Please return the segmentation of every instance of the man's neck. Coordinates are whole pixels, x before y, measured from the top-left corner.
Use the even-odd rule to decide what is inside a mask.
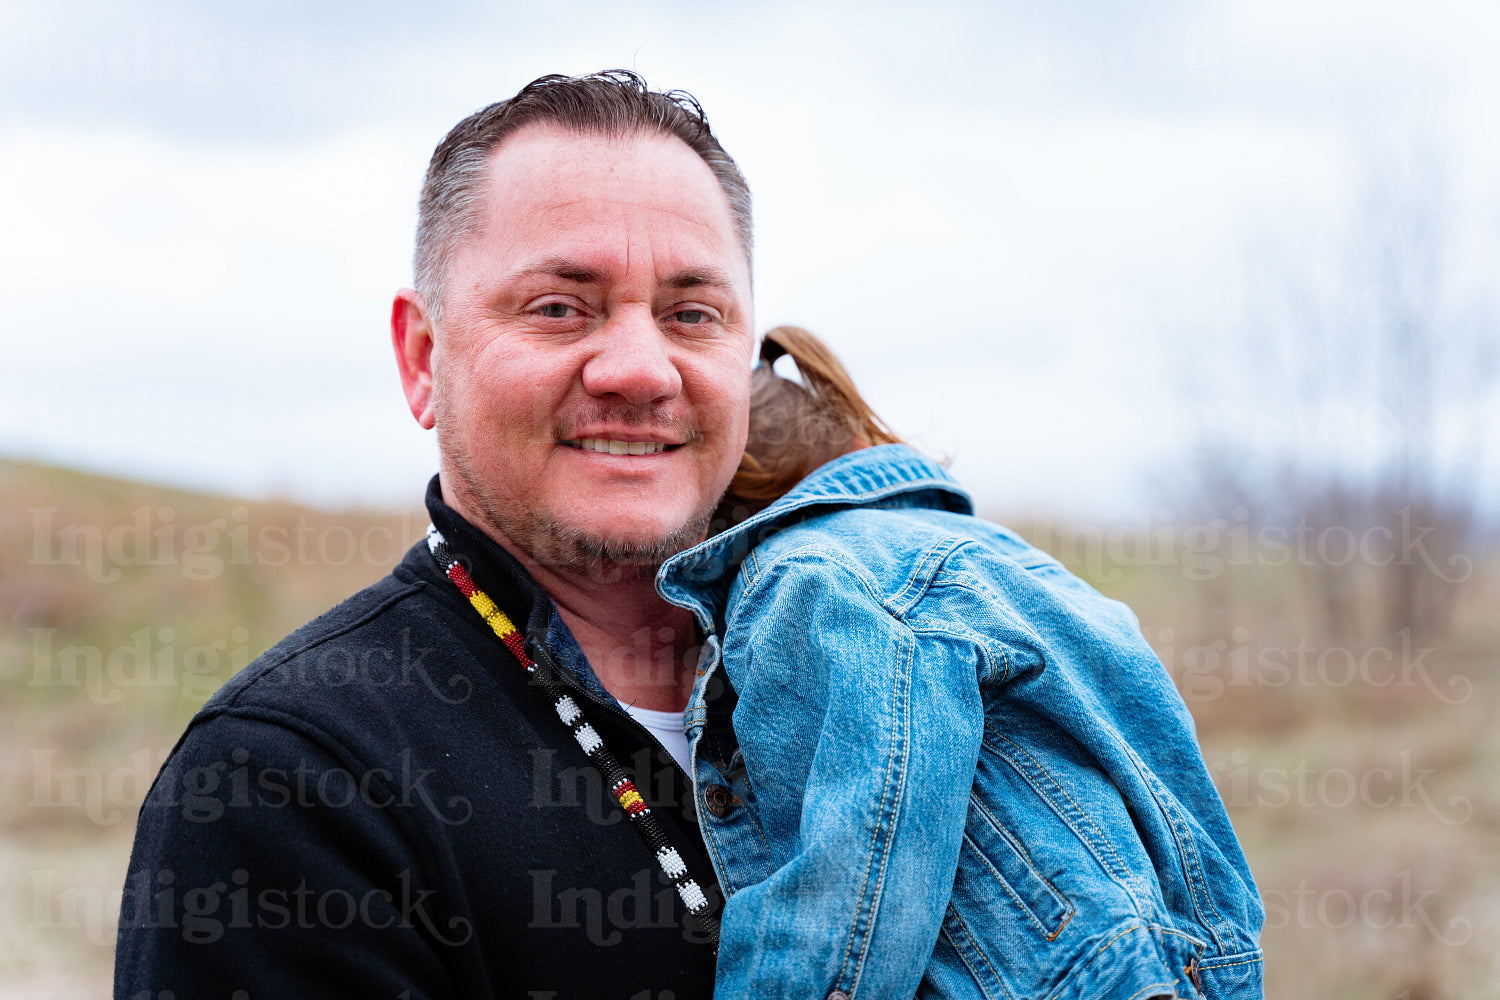
[[[622,704],[663,711],[677,711],[686,707],[694,679],[700,642],[692,613],[664,601],[655,590],[653,573],[638,568],[553,566],[538,561],[444,488],[444,502],[512,555],[532,578],[550,596],[602,686]]]
[[[602,685],[623,704],[664,711],[677,711],[686,707],[695,674],[699,642],[692,613],[661,600],[650,577],[607,583],[550,571],[510,548],[534,579],[551,597]]]

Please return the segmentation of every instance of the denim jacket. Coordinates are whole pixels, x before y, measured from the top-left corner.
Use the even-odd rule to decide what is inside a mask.
[[[1103,596],[1010,531],[973,516],[969,498],[939,467],[902,445],[859,450],[821,467],[767,510],[668,561],[656,580],[663,597],[694,612],[708,640],[686,715],[702,833],[727,895],[715,995],[722,997],[828,997],[1143,998],[1163,995],[1224,1000],[1262,997],[1262,901],[1197,745],[1191,717],[1127,607]]]

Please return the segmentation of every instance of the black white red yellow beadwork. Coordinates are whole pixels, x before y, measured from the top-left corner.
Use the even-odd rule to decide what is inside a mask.
[[[709,903],[699,884],[690,877],[684,861],[639,793],[629,775],[605,746],[597,731],[587,722],[580,706],[559,684],[538,669],[519,630],[487,594],[476,585],[435,526],[429,526],[427,533],[428,547],[440,567],[509,651],[552,700],[556,713],[600,772],[633,826],[651,850],[660,868],[672,882],[688,910],[702,925],[717,945],[717,925],[710,913]]]

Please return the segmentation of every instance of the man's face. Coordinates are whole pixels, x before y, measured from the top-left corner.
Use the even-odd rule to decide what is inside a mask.
[[[752,327],[748,262],[736,239],[727,201],[706,164],[679,139],[654,135],[586,136],[553,127],[532,126],[508,138],[492,156],[481,231],[452,259],[433,354],[433,412],[448,478],[471,516],[482,517],[515,545],[544,565],[602,558],[607,562],[651,566],[703,537],[708,518],[737,466],[745,443]]]

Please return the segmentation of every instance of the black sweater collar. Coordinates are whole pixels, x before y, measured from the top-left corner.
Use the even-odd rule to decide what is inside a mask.
[[[607,701],[614,701],[594,673],[547,592],[535,581],[515,557],[443,501],[439,475],[434,475],[428,485],[425,502],[430,518],[476,583],[529,635],[538,630],[546,632],[548,652],[581,685]]]

